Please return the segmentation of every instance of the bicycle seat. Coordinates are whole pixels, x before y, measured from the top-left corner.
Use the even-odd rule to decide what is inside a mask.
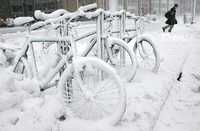
[[[32,30],[36,30],[41,28],[45,26],[46,25],[45,22],[41,21],[37,22],[33,24],[32,24],[30,29]]]
[[[34,20],[34,18],[32,17],[18,17],[14,19],[14,24],[18,26],[32,23]]]

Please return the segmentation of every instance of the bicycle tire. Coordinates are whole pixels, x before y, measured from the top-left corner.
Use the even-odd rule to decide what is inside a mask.
[[[140,36],[139,38],[138,36],[136,43],[134,45],[133,50],[135,53],[137,57],[138,62],[141,64],[142,63],[138,61],[141,61],[139,60],[140,58],[142,62],[142,60],[152,57],[148,54],[151,54],[148,52],[152,51],[153,55],[153,58],[151,59],[155,60],[152,62],[154,62],[152,66],[152,67],[149,68],[153,71],[151,72],[156,72],[154,73],[158,72],[160,65],[160,57],[157,49],[155,45],[151,39],[146,36]],[[144,65],[145,68],[148,65]],[[148,50],[147,48],[152,48]],[[150,47],[147,47],[148,46]]]
[[[58,82],[58,87],[60,90],[62,97],[63,101],[67,108],[66,109],[68,115],[81,119],[90,120],[98,122],[102,122],[106,124],[114,125],[118,123],[121,119],[125,112],[126,108],[126,95],[125,88],[123,87],[119,77],[116,72],[114,68],[113,68],[108,64],[101,60],[97,58],[91,57],[81,57],[75,60],[74,60],[72,64],[66,69],[60,79],[59,84]],[[105,75],[104,79],[101,80],[103,81],[97,82],[97,77],[96,79],[95,75],[90,78],[87,71],[85,68],[84,75],[84,80],[81,82],[86,82],[88,78],[89,79],[92,79],[90,82],[94,79],[93,83],[97,86],[94,86],[93,84],[92,88],[89,88],[89,84],[92,84],[88,82],[87,83],[88,87],[92,93],[97,94],[93,98],[94,100],[89,101],[85,101],[87,100],[83,94],[83,92],[80,87],[81,86],[86,86],[80,84],[76,82],[76,78],[74,72],[80,67],[84,67],[85,66],[89,66],[88,68],[91,66],[96,68],[99,70],[104,71]],[[68,83],[67,85],[66,82],[73,78],[72,86],[73,84],[72,99],[70,103],[68,100],[67,90],[70,88]],[[113,93],[110,92],[112,96],[106,96],[106,92],[103,91],[103,90],[107,91],[107,88],[103,86],[108,86],[106,83],[111,85],[113,85],[108,87],[112,88],[110,91],[114,90],[114,86],[116,88],[117,92],[117,94],[112,92]],[[110,102],[115,105],[110,106],[110,104],[107,105],[106,108],[104,107],[99,108],[95,107],[95,102],[97,102],[96,107],[99,104],[105,105]],[[116,100],[114,99],[110,99],[112,98],[114,94],[118,96]],[[105,93],[100,95],[98,94],[97,96],[98,91],[102,91],[101,93],[103,92]],[[108,109],[109,106],[109,112],[106,112],[105,109]],[[74,67],[73,65],[79,65],[79,67]],[[94,102],[92,106],[88,106],[93,102]],[[97,88],[96,92],[95,92],[94,88],[96,87]],[[99,102],[101,101],[99,100],[104,100],[105,99],[106,101]],[[79,99],[79,104],[76,100]],[[82,100],[82,104],[81,106],[81,102]]]
[[[126,56],[124,61],[125,61],[124,66],[125,67],[118,70],[121,70],[117,73],[123,78],[125,78],[126,81],[131,82],[134,78],[136,74],[137,68],[137,62],[135,54],[134,54],[128,46],[128,44],[123,40],[118,38],[110,37],[109,36],[108,41],[109,47],[115,46],[115,45],[124,50],[125,52],[125,56]],[[119,60],[117,61],[120,61],[120,58],[118,57]],[[112,57],[114,56],[110,56],[108,57]],[[127,59],[128,56],[128,61]],[[132,63],[127,63],[130,62]],[[109,60],[111,60],[110,58]]]

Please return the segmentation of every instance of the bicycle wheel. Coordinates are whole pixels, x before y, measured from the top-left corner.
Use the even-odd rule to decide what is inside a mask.
[[[23,57],[21,57],[14,66],[13,68],[13,72],[18,74],[22,74],[25,78],[32,78],[33,75],[29,64],[27,60],[28,59],[26,59]]]
[[[133,48],[133,50],[135,53],[140,67],[147,69],[149,69],[153,71],[154,72],[158,72],[160,65],[160,59],[157,49],[151,39],[148,38],[144,36],[140,36],[142,37],[139,37]]]
[[[105,45],[110,47],[106,48],[108,49],[106,61],[113,65],[114,67],[117,71],[121,78],[122,78],[126,79],[124,80],[129,82],[132,80],[133,80],[136,74],[137,63],[135,55],[128,47],[126,42],[120,39],[116,38],[110,37],[107,42],[109,42]]]
[[[126,106],[126,95],[125,88],[123,87],[119,77],[114,69],[109,65],[101,60],[97,58],[87,57],[81,57],[75,60],[74,60],[73,64],[69,66],[67,70],[66,69],[60,79],[58,86],[61,91],[63,98],[64,102],[66,105],[67,114],[82,119],[103,122],[107,124],[115,125],[122,117],[125,112]],[[103,75],[103,79],[98,75],[100,71]],[[70,85],[69,81],[73,81]],[[73,66],[77,64],[79,66]]]

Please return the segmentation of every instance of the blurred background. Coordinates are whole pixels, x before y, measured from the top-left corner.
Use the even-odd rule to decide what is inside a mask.
[[[118,9],[125,9],[137,15],[146,15],[150,14],[160,16],[164,15],[164,13],[168,10],[176,3],[180,6],[179,7],[177,11],[177,15],[182,16],[188,13],[195,15],[200,15],[200,0],[0,0],[0,19],[0,23],[2,23],[1,21],[4,21],[9,18],[14,18],[20,16],[33,16],[34,10],[41,10],[47,13],[51,12],[57,9],[63,8],[69,11],[74,11],[78,8],[83,5],[86,5],[92,3],[97,3],[99,8],[109,9],[113,2],[116,3]]]

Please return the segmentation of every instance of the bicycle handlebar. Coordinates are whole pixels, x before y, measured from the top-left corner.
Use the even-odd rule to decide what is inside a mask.
[[[30,30],[36,30],[45,26],[46,26],[45,22],[41,21],[40,21],[38,22],[37,22],[31,25]]]
[[[90,10],[95,9],[97,8],[97,4],[96,3],[92,3],[94,4],[90,4],[85,6],[78,7],[80,8],[77,10],[81,11],[86,12]]]
[[[123,10],[122,10],[115,12],[105,11],[102,9],[97,9],[96,11],[90,12],[85,12],[94,9],[97,7],[97,4],[91,4],[86,6],[82,6],[75,12],[67,12],[66,14],[66,10],[58,10],[50,14],[46,14],[44,15],[49,15],[49,19],[44,20],[46,21],[41,22],[41,21],[36,23],[31,26],[31,30],[32,28],[33,30],[44,26],[50,24],[59,22],[65,20],[67,20],[67,23],[69,23],[73,20],[79,17],[85,17],[89,19],[96,17],[101,13],[99,12],[104,12],[104,16],[107,17],[111,17],[109,16],[116,17],[120,17],[124,12],[126,16],[127,17],[131,19],[135,19],[136,21],[140,20],[144,20],[145,18],[146,17],[138,16],[134,16],[136,15],[129,13],[131,12],[127,12]],[[52,16],[57,16],[55,15],[59,16],[56,18]],[[62,14],[64,15],[61,15]]]
[[[69,14],[73,14],[72,13],[67,11],[68,10],[62,9],[58,9],[60,10],[57,10],[49,14],[47,14],[39,10],[36,10],[34,13],[35,18],[41,20],[46,20],[55,18],[65,15],[65,16]],[[95,9],[97,8],[97,4],[95,2],[94,4],[90,4],[85,6],[82,6],[77,10],[80,11],[86,12],[90,10]]]
[[[103,13],[103,9],[97,9],[97,10],[92,12],[88,12],[80,11],[76,13],[73,15],[72,14],[72,18],[71,16],[67,22],[68,23],[69,23],[73,20],[79,17],[84,17],[90,19],[97,17],[102,11]]]
[[[45,13],[40,11],[40,10],[35,11],[34,16],[35,14],[35,18],[39,19],[44,20],[43,22],[41,21],[36,23],[31,26],[31,27],[33,30],[44,26],[49,24],[58,22],[68,19],[74,20],[73,19],[78,17],[79,16],[86,16],[86,13],[88,17],[86,18],[93,17],[94,15],[94,14],[90,12],[86,12],[93,9],[96,9],[97,8],[97,4],[95,2],[94,4],[86,5],[87,6],[82,6],[75,12],[69,12],[63,9],[58,10],[53,12],[49,14],[45,14]]]
[[[82,16],[90,19],[97,16],[99,14],[100,10],[99,8],[98,10],[97,10],[94,12],[83,12],[81,11],[73,13],[68,14],[64,14],[64,15],[59,17],[55,19],[48,19],[44,21],[40,21],[35,23],[32,25],[31,26],[31,30],[34,30],[45,26],[50,24],[62,21],[66,19],[70,19],[67,21],[69,23],[70,22],[74,19],[78,17],[81,17]]]

